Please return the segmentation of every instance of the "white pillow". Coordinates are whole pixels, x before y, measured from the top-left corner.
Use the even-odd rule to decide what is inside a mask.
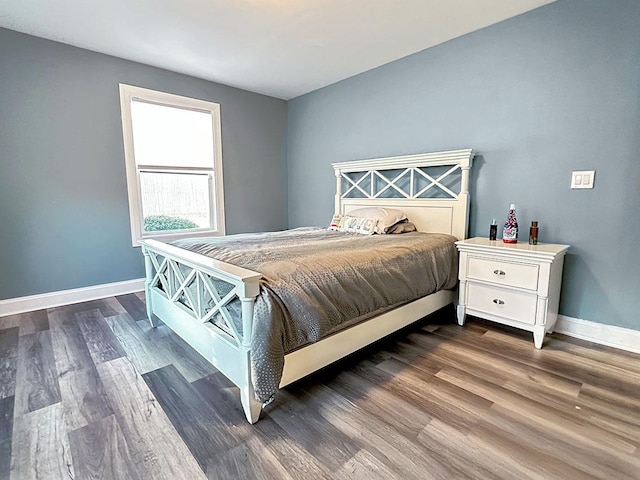
[[[366,218],[377,221],[376,233],[383,234],[387,233],[388,230],[397,223],[408,218],[406,214],[400,210],[381,207],[364,207],[347,212],[349,216],[361,218]]]

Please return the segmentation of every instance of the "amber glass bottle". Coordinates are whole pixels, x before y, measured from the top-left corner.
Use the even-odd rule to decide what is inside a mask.
[[[538,243],[538,222],[536,221],[532,221],[530,229],[529,242],[529,244],[533,245],[537,245]]]

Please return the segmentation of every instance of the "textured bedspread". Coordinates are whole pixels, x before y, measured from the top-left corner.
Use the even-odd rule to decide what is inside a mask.
[[[368,236],[335,232],[314,228],[301,228],[287,231],[208,238],[193,238],[172,242],[176,246],[261,273],[261,292],[255,303],[251,363],[255,391],[259,401],[266,401],[276,392],[282,374],[285,354],[309,342],[313,342],[345,325],[359,321],[440,290],[455,287],[457,277],[457,255],[453,237],[445,234],[412,233],[399,235],[378,235]]]

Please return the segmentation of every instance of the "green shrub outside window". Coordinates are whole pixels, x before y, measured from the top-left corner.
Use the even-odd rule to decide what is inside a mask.
[[[153,231],[177,230],[198,228],[198,225],[191,221],[183,218],[163,215],[152,215],[144,218],[144,231],[148,232]]]

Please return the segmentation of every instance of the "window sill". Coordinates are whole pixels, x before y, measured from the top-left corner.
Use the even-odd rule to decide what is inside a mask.
[[[134,247],[141,247],[139,241],[152,239],[167,243],[180,239],[198,237],[210,237],[225,236],[225,230],[199,230],[197,231],[190,231],[181,233],[177,232],[150,234],[144,235],[133,244]]]

